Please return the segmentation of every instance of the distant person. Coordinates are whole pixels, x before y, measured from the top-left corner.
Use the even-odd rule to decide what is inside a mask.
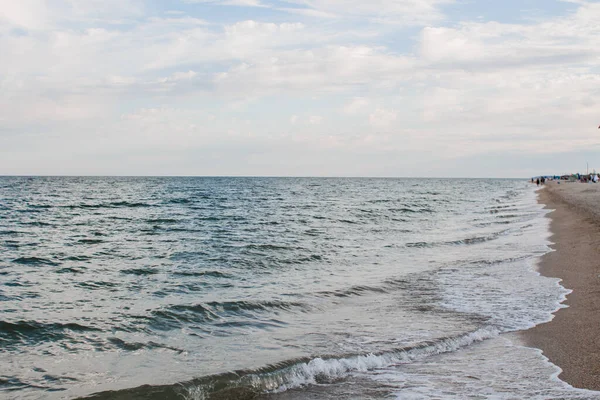
[[[537,186],[541,185],[540,184],[540,179],[538,178],[537,177],[536,182]]]
[[[545,183],[545,177],[542,177],[541,180],[541,184],[544,185]]]

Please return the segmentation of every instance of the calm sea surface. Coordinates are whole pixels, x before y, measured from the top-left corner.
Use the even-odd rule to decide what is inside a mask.
[[[327,399],[600,398],[596,392],[576,390],[555,378],[559,371],[535,349],[523,347],[514,333],[549,320],[567,292],[555,279],[541,277],[535,270],[536,259],[549,250],[547,213],[536,203],[534,188],[526,182],[510,180],[256,178],[61,178],[0,177],[0,398],[26,399],[91,397],[95,399]]]

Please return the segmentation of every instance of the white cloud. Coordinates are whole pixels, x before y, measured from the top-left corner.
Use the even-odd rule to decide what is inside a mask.
[[[211,4],[229,6],[235,6],[256,7],[269,7],[257,0],[184,0],[185,3],[194,4]]]
[[[40,29],[46,27],[49,23],[50,16],[47,14],[49,13],[43,0],[26,0],[20,1],[4,0],[0,0],[0,23],[4,22],[17,27],[29,29]]]
[[[85,21],[89,22],[95,20],[115,21],[122,18],[139,17],[143,15],[143,2],[139,0],[23,0],[16,1],[10,0],[0,0],[0,25],[4,23],[27,30],[43,30],[59,28],[62,23],[68,23]]]
[[[276,57],[257,59],[250,63],[245,62],[217,75],[215,81],[218,90],[232,94],[236,93],[241,94],[256,93],[265,94],[284,91],[305,91],[312,90],[322,92],[339,91],[361,86],[380,85],[389,81],[400,82],[411,78],[415,61],[407,57],[387,54],[384,49],[377,49],[364,46],[355,47],[339,46],[329,46],[310,50],[279,51]]]
[[[373,0],[369,1],[355,0],[287,0],[290,4],[295,4],[299,6],[294,12],[309,12],[303,10],[312,10],[314,16],[325,16],[330,17],[334,16],[356,18],[369,18],[372,22],[408,25],[420,25],[442,20],[444,16],[440,10],[440,6],[455,2],[452,0]]]
[[[600,33],[600,3],[578,3],[576,11],[555,18],[517,23],[443,21],[441,0],[418,2],[381,0],[374,3],[333,1],[287,1],[288,22],[272,23],[246,9],[237,22],[207,21],[199,14],[144,14],[144,4],[136,1],[118,2],[37,1],[11,2],[0,0],[0,54],[7,55],[0,64],[0,147],[8,148],[6,132],[11,132],[10,146],[47,143],[48,136],[60,137],[55,152],[64,152],[76,140],[101,142],[108,153],[111,143],[138,144],[140,153],[164,147],[177,151],[210,145],[229,146],[232,140],[250,147],[249,141],[268,150],[273,142],[289,150],[288,159],[294,159],[294,143],[338,153],[341,159],[353,152],[419,152],[427,139],[429,151],[438,158],[471,156],[491,152],[541,152],[584,149],[594,145],[598,122],[600,51],[596,41]],[[417,34],[369,23],[376,20],[429,24]],[[236,2],[254,7],[269,2]],[[281,133],[289,120],[291,135]],[[317,15],[331,20],[310,20]]]
[[[318,10],[307,8],[295,8],[285,7],[283,8],[278,8],[278,10],[294,14],[297,14],[305,16],[312,17],[330,19],[338,18],[339,16],[336,14],[329,12]]]
[[[369,121],[371,125],[375,127],[380,129],[384,129],[388,128],[396,121],[397,117],[397,113],[395,110],[391,110],[379,108],[369,115]]]
[[[457,28],[440,27],[423,29],[420,40],[420,55],[426,62],[436,64],[446,64],[446,69],[451,64],[457,64],[462,68],[510,68],[531,65],[572,65],[578,63],[598,63],[600,51],[594,38],[600,33],[600,25],[594,21],[600,17],[600,4],[586,4],[567,17],[555,18],[534,24],[503,24],[495,22],[479,23],[463,23]]]
[[[342,109],[343,113],[351,115],[357,114],[363,112],[370,103],[369,100],[363,97],[355,97],[348,103]]]
[[[197,76],[197,72],[190,70],[186,72],[176,72],[169,76],[158,80],[162,83],[167,83],[181,81],[190,80]]]
[[[309,117],[309,123],[312,125],[320,125],[323,121],[323,117],[321,116],[314,115]]]

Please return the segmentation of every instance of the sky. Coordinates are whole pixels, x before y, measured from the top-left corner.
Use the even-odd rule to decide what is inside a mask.
[[[355,176],[416,177],[517,177],[585,171],[586,163],[600,171],[600,2],[579,0],[18,0],[0,0],[0,175]]]

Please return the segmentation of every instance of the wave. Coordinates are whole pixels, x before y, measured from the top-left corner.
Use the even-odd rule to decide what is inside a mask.
[[[288,259],[280,259],[273,263],[273,264],[278,265],[296,265],[298,264],[312,262],[317,261],[321,261],[325,258],[323,256],[316,254],[308,254],[310,255],[300,256]]]
[[[524,215],[510,214],[504,214],[502,215],[497,215],[496,218],[503,219],[513,219],[521,217],[525,216]]]
[[[19,347],[22,342],[38,343],[39,342],[50,342],[63,339],[69,336],[69,331],[78,332],[86,332],[101,331],[100,329],[75,323],[43,323],[35,321],[23,321],[11,322],[0,320],[0,344],[10,347],[14,345]]]
[[[169,204],[189,204],[193,202],[191,199],[187,198],[173,198],[175,199],[170,199],[165,203]]]
[[[81,239],[76,242],[79,244],[88,244],[86,245],[93,244],[97,244],[104,243],[104,240],[96,239]]]
[[[52,205],[44,204],[28,204],[27,207],[37,209],[48,209],[52,208]]]
[[[500,210],[510,208],[515,206],[513,205],[503,205],[499,206],[495,206],[489,207],[487,209],[491,210],[498,209]]]
[[[226,217],[214,216],[206,216],[204,217],[196,217],[195,219],[199,221],[204,221],[204,222],[208,221],[209,222],[218,221],[222,221],[227,219]]]
[[[76,256],[68,256],[64,258],[63,258],[60,260],[67,261],[72,261],[79,262],[90,261],[92,258],[88,256],[83,255],[80,255]]]
[[[57,266],[61,264],[59,263],[48,259],[37,257],[20,257],[11,261],[18,264],[29,265],[36,265]]]
[[[24,389],[28,388],[46,390],[51,389],[53,387],[36,384],[29,383],[14,376],[0,376],[0,391],[15,391]]]
[[[119,207],[127,208],[148,207],[152,207],[152,205],[147,203],[139,202],[118,201],[120,202],[113,202],[105,204],[105,207],[114,208],[121,208]]]
[[[499,259],[486,259],[470,260],[465,263],[473,265],[484,265],[488,266],[502,264],[515,262],[520,261],[527,259],[532,257],[529,255],[522,256],[516,257],[511,257]],[[464,264],[466,261],[458,261],[457,264]]]
[[[389,211],[395,213],[433,213],[436,211],[432,209],[425,207],[417,208],[413,208],[404,207],[400,208],[390,208]]]
[[[344,378],[355,372],[363,372],[415,361],[439,354],[452,352],[475,343],[497,336],[499,332],[495,327],[488,326],[460,335],[441,338],[437,340],[418,343],[413,346],[403,347],[380,353],[352,354],[337,356],[326,355],[288,360],[254,370],[240,370],[232,372],[202,377],[188,381],[170,385],[154,386],[147,385],[130,389],[97,393],[84,398],[97,400],[112,399],[116,400],[136,398],[186,399],[190,400],[231,399],[245,400],[254,399],[261,394],[280,392],[309,385],[328,383]]]
[[[318,296],[329,297],[344,297],[359,296],[370,293],[386,293],[389,291],[385,289],[387,288],[373,286],[360,285],[354,286],[348,289],[336,291],[325,291],[317,293]]]
[[[120,221],[133,221],[134,219],[132,218],[120,216],[106,216],[106,219]]]
[[[482,223],[478,223],[474,225],[475,227],[484,228],[496,225],[507,225],[514,224],[515,221],[509,220],[504,220],[500,221],[495,221]]]
[[[180,220],[169,218],[154,218],[146,220],[147,223],[156,224],[161,224],[176,223],[181,222]]]
[[[379,204],[394,203],[398,201],[394,199],[374,199],[372,200],[367,200],[366,203],[371,204]]]
[[[132,208],[149,207],[153,207],[153,205],[147,203],[139,202],[135,202],[120,201],[116,202],[101,203],[97,203],[87,204],[89,203],[74,204],[62,206],[62,208],[75,209],[91,209],[114,208]]]
[[[501,231],[495,232],[488,235],[480,236],[474,236],[461,239],[453,240],[449,241],[427,242],[409,242],[405,244],[406,247],[413,248],[428,248],[442,246],[470,245],[472,245],[494,240],[510,231],[510,229],[506,229]]]
[[[451,241],[445,242],[442,244],[449,245],[468,245],[481,243],[493,240],[499,237],[504,232],[500,232],[486,236],[477,236]]]
[[[113,288],[115,288],[120,285],[117,283],[105,281],[90,281],[86,282],[80,282],[75,285],[81,288],[92,290],[108,289],[116,290]]]
[[[64,274],[65,273],[70,273],[77,274],[84,273],[84,271],[78,268],[66,267],[64,268],[62,268],[56,271],[56,273]]]
[[[14,230],[0,230],[0,236],[6,235],[7,236],[11,236],[18,235],[25,232],[16,231]]]
[[[33,226],[40,227],[51,227],[55,225],[48,223],[40,221],[29,221],[27,222],[22,222],[21,225]]]
[[[265,244],[251,244],[242,246],[244,249],[255,250],[271,250],[275,251],[288,250],[292,250],[307,251],[309,250],[304,248],[298,247],[294,247],[281,245]]]
[[[437,244],[434,242],[424,242],[420,241],[422,242],[409,242],[405,244],[406,247],[413,248],[426,248],[433,247]]]
[[[205,304],[214,309],[227,311],[228,312],[251,311],[266,311],[274,309],[280,310],[291,311],[295,309],[302,311],[308,311],[309,308],[307,304],[296,302],[274,301],[231,301],[227,302],[210,302]]]
[[[125,274],[140,276],[149,275],[153,275],[159,273],[158,269],[145,267],[143,268],[133,268],[121,270],[120,273]]]
[[[140,318],[146,319],[150,327],[163,331],[178,329],[183,325],[194,324],[196,328],[209,328],[209,326],[234,327],[252,326],[263,327],[270,325],[269,321],[257,319],[257,315],[282,312],[308,312],[313,308],[307,304],[298,302],[272,301],[231,301],[219,302],[216,301],[193,305],[173,305],[152,311],[149,316],[140,316]],[[279,325],[282,321],[276,321]]]
[[[218,278],[223,278],[230,279],[235,277],[230,274],[225,273],[218,271],[178,271],[171,274],[176,276],[193,277],[201,277],[206,276]]]
[[[170,346],[158,343],[151,341],[145,343],[137,342],[127,342],[119,338],[115,337],[111,337],[107,339],[112,345],[121,350],[130,351],[136,351],[144,349],[164,349],[173,351],[179,353],[183,353],[184,350]]]

